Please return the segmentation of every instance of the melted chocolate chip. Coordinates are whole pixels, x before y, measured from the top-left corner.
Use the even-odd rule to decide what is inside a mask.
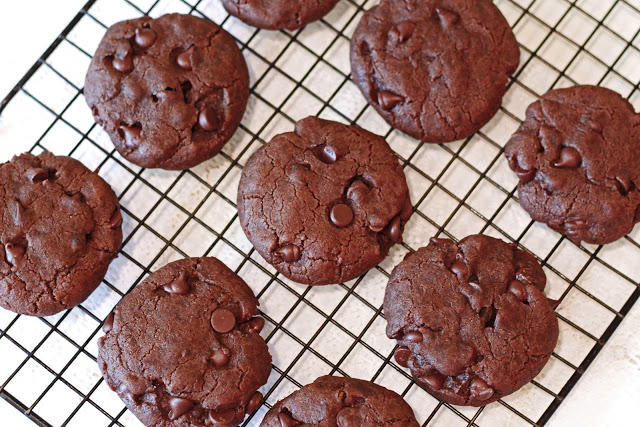
[[[436,372],[436,373],[429,374],[422,378],[430,387],[436,390],[438,390],[442,389],[443,385],[444,385],[445,377],[442,375]]]
[[[195,404],[193,401],[186,399],[178,397],[172,397],[169,401],[170,410],[168,415],[170,420],[173,421],[177,419],[189,411]]]
[[[146,49],[150,47],[154,44],[157,39],[157,33],[150,28],[143,28],[141,29],[136,29],[135,34],[135,43],[141,48]]]
[[[394,353],[394,358],[399,365],[403,367],[408,367],[408,361],[412,354],[410,350],[406,347],[399,347]]]
[[[338,158],[337,152],[335,148],[327,145],[322,145],[315,148],[313,152],[318,159],[324,163],[328,164],[332,164],[336,162]]]
[[[353,210],[347,205],[343,204],[337,204],[331,209],[330,216],[331,222],[336,226],[341,228],[349,226],[353,222],[354,216]]]
[[[134,147],[138,145],[137,141],[140,137],[142,129],[140,124],[138,123],[131,126],[123,125],[119,126],[119,134],[122,139],[124,139],[126,146],[130,147]]]
[[[455,274],[459,277],[464,276],[468,274],[468,269],[466,265],[462,259],[457,259],[459,260],[455,261],[451,267],[451,272]]]
[[[633,187],[633,183],[629,177],[628,174],[620,174],[616,176],[616,186],[619,192],[624,196],[626,196],[632,188]]]
[[[11,214],[13,221],[14,225],[22,225],[26,218],[26,209],[18,200],[14,200],[10,202],[11,208]]]
[[[167,292],[172,294],[185,295],[187,294],[192,290],[187,282],[187,276],[185,272],[181,271],[178,275],[171,283],[164,285],[163,289]]]
[[[210,358],[211,362],[217,367],[220,368],[226,366],[230,361],[230,351],[228,348],[220,347],[215,350],[212,354]]]
[[[113,328],[114,318],[114,312],[111,312],[107,317],[104,322],[102,329],[105,334],[110,332]]]
[[[301,423],[289,415],[285,413],[281,413],[277,416],[280,422],[281,427],[292,427],[301,424]]]
[[[281,247],[275,251],[275,255],[279,257],[284,261],[290,263],[295,262],[301,259],[301,251],[299,247],[295,245],[291,244],[286,244]]]
[[[49,173],[46,169],[40,168],[32,168],[27,171],[27,175],[28,179],[34,183],[43,181],[49,178]]]
[[[264,399],[262,394],[260,392],[256,392],[247,404],[246,409],[246,414],[250,414],[256,411],[262,404]]]
[[[193,45],[192,47],[185,51],[179,54],[176,58],[176,62],[178,66],[182,69],[186,71],[191,71],[193,66],[192,61],[192,56],[194,49]]]
[[[233,410],[227,410],[229,411],[218,412],[210,411],[208,417],[210,422],[215,426],[224,427],[231,426],[234,421],[236,417],[236,412]]]
[[[123,219],[121,211],[119,207],[116,207],[110,219],[109,224],[112,229],[113,229],[117,228],[121,226],[123,222]]]
[[[389,91],[380,91],[378,94],[378,102],[381,107],[385,110],[391,110],[400,103],[404,102],[405,98]]]
[[[526,289],[524,285],[521,281],[517,280],[513,280],[510,284],[508,290],[510,292],[514,294],[518,300],[523,301],[527,300],[527,293]]]
[[[210,107],[207,107],[202,110],[199,115],[198,119],[198,123],[201,128],[206,131],[214,131],[220,128],[221,121],[216,110]]]
[[[471,383],[470,390],[470,394],[476,399],[482,401],[486,400],[492,397],[495,391],[483,380],[479,378],[475,378]]]
[[[264,327],[265,325],[265,319],[261,317],[254,317],[254,318],[247,322],[248,329],[256,333],[260,333]]]
[[[112,62],[113,68],[122,73],[129,73],[134,70],[133,57],[132,53],[127,53],[124,57],[120,58],[116,57],[113,58]]]
[[[397,215],[391,222],[388,229],[388,235],[390,239],[394,242],[402,242],[402,233],[401,218]]]
[[[417,331],[407,332],[403,337],[403,341],[405,341],[413,343],[420,343],[424,340],[423,334]]]
[[[223,308],[219,308],[214,311],[211,316],[211,325],[216,332],[221,333],[227,333],[234,329],[236,323],[236,319],[234,315],[230,310]]]
[[[395,26],[398,32],[400,42],[403,43],[407,41],[412,35],[415,29],[415,25],[409,21],[402,21]]]
[[[5,244],[6,259],[8,263],[16,268],[23,258],[25,254],[26,250],[23,246],[16,244],[10,243]]]
[[[573,169],[579,167],[582,161],[582,158],[579,152],[575,148],[566,146],[562,148],[560,153],[560,157],[558,161],[554,163],[554,166],[560,168],[568,168]]]

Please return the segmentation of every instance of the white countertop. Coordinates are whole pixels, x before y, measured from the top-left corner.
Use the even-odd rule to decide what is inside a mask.
[[[606,346],[550,421],[549,426],[613,426],[640,425],[636,407],[640,401],[640,304],[636,304]],[[0,99],[8,92],[75,14],[85,1],[79,0],[66,0],[62,2],[52,2],[48,0],[23,0],[19,2],[2,2],[0,17],[0,36],[4,61],[0,71]],[[0,416],[3,424],[18,427],[32,424],[0,398]],[[8,146],[0,141],[0,161],[4,161],[10,156],[29,147]],[[0,129],[8,123],[0,119]],[[27,31],[38,36],[26,36]]]

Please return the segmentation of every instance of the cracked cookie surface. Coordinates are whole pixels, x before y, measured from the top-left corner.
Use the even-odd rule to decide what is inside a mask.
[[[380,4],[366,12],[352,37],[351,46],[352,77],[367,100],[389,124],[415,138],[427,142],[448,142],[469,137],[487,123],[496,113],[502,102],[509,76],[515,71],[519,63],[519,48],[509,25],[496,6],[489,0],[382,0]]]
[[[402,232],[413,211],[405,176],[396,156],[383,138],[357,127],[310,117],[297,122],[294,132],[279,135],[252,155],[243,170],[238,192],[238,206],[240,222],[245,233],[262,257],[284,275],[300,283],[319,285],[341,283],[362,275],[385,258],[391,246],[402,241]]]
[[[309,23],[320,19],[331,11],[339,0],[272,0],[268,1],[260,0],[222,0],[222,4],[228,12],[250,25],[261,28],[270,30],[283,29],[294,30],[303,27]]]
[[[45,152],[38,156],[26,153],[0,165],[0,207],[2,222],[0,253],[0,306],[17,313],[39,316],[48,316],[80,304],[97,288],[104,277],[111,261],[116,257],[122,242],[122,217],[117,197],[109,185],[99,176],[74,159]]]
[[[266,415],[261,423],[261,427],[280,427],[303,426],[328,427],[357,427],[362,426],[417,427],[418,424],[411,408],[397,393],[371,382],[357,379],[323,376],[277,403]]]
[[[547,93],[529,107],[524,122],[505,147],[505,154],[511,168],[519,177],[518,193],[520,204],[534,219],[567,236],[578,244],[582,241],[594,244],[610,243],[629,233],[640,219],[640,166],[638,162],[640,155],[640,115],[636,114],[632,105],[618,94],[608,89],[592,86],[578,86],[570,88],[555,90]]]
[[[428,246],[410,254],[393,271],[385,293],[384,310],[387,321],[387,337],[399,341],[394,356],[398,364],[409,368],[416,382],[435,397],[451,404],[481,406],[497,400],[516,391],[536,376],[544,367],[553,351],[558,339],[558,322],[553,310],[554,302],[547,299],[544,293],[546,278],[541,267],[532,255],[500,240],[481,235],[466,237],[457,244],[447,239],[432,239]]]
[[[119,153],[128,160],[142,167],[178,170],[190,168],[216,155],[236,131],[244,113],[249,95],[249,81],[247,65],[233,38],[214,23],[189,15],[172,14],[153,19],[147,17],[116,23],[108,29],[94,56],[87,74],[84,91],[85,97],[97,123],[104,127]]]
[[[264,319],[258,316],[258,301],[246,283],[216,258],[193,258],[173,262],[150,275],[119,303],[103,324],[105,335],[99,339],[98,363],[106,382],[112,390],[116,391],[128,408],[147,426],[234,426],[241,423],[246,414],[254,412],[263,402],[262,395],[256,390],[266,383],[271,369],[271,358],[266,343],[259,334],[264,325]]]

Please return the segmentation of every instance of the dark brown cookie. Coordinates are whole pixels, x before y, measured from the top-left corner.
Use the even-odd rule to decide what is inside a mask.
[[[515,71],[519,63],[519,49],[515,38],[506,20],[491,0],[382,0],[380,4],[365,13],[351,40],[351,59],[353,79],[369,102],[389,124],[413,137],[426,142],[448,142],[468,137],[485,125],[495,114],[501,105],[509,75]]]
[[[388,322],[387,332],[388,338],[397,339],[400,346],[395,353],[395,359],[402,366],[409,367],[416,382],[435,397],[451,404],[481,406],[497,400],[516,391],[536,376],[543,368],[553,351],[558,339],[558,322],[553,310],[554,303],[546,298],[543,291],[546,283],[544,272],[534,257],[516,246],[487,236],[476,235],[465,238],[457,244],[447,239],[432,239],[428,246],[406,256],[405,260],[394,269],[385,293],[384,310]]]
[[[264,325],[264,319],[258,316],[257,299],[244,281],[215,258],[194,258],[173,262],[152,274],[121,301],[107,319],[103,328],[106,335],[100,338],[98,362],[106,382],[112,390],[116,391],[129,409],[147,426],[235,426],[242,422],[246,413],[253,413],[262,403],[262,395],[256,390],[266,383],[271,369],[271,358],[266,344],[259,334]]]
[[[229,13],[237,17],[246,23],[253,26],[270,30],[283,29],[294,30],[303,27],[309,23],[320,19],[332,10],[339,0],[316,0],[312,1],[304,0],[222,0],[222,4]]]
[[[283,427],[302,426],[329,427],[358,427],[362,426],[373,427],[417,427],[418,424],[411,408],[397,393],[370,382],[357,379],[323,376],[277,403],[266,415],[262,422],[260,427]]]
[[[578,244],[582,241],[595,244],[603,244],[615,241],[630,232],[640,219],[640,192],[637,186],[640,181],[640,143],[640,116],[636,114],[632,105],[618,94],[608,89],[591,86],[577,86],[572,88],[550,91],[529,107],[524,122],[504,148],[510,166],[520,178],[518,189],[519,201],[532,218],[567,236]]]
[[[238,206],[240,222],[246,235],[259,253],[282,274],[300,283],[319,285],[340,283],[356,278],[372,268],[386,257],[391,246],[402,241],[403,229],[412,212],[406,179],[397,158],[384,139],[360,128],[310,117],[296,123],[295,132],[277,136],[251,156],[243,171],[238,193]]]
[[[187,169],[209,159],[218,153],[235,132],[243,116],[249,96],[249,81],[246,63],[232,36],[213,23],[190,15],[170,14],[154,20],[147,17],[117,23],[108,29],[95,54],[87,74],[84,91],[87,102],[97,122],[105,128],[119,153],[130,161],[142,167],[170,169]]]
[[[117,197],[106,181],[74,159],[45,152],[41,155],[23,154],[0,166],[0,214],[2,230],[0,252],[0,306],[18,313],[39,316],[48,316],[80,304],[98,287],[105,275],[111,261],[116,257],[122,242],[122,217]]]

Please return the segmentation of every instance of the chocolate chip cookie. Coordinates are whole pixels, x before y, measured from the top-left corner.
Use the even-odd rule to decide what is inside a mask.
[[[117,197],[109,185],[99,176],[74,159],[45,152],[39,155],[23,154],[0,166],[0,210],[1,226],[0,265],[0,306],[17,313],[39,316],[48,316],[81,304],[98,286],[105,275],[111,261],[116,257],[122,242],[122,217]]]
[[[433,396],[451,404],[481,406],[497,400],[516,391],[536,376],[543,368],[553,351],[558,339],[558,322],[553,310],[555,303],[546,298],[544,292],[546,278],[542,269],[533,256],[514,245],[486,236],[476,235],[465,238],[457,244],[447,239],[432,239],[428,246],[406,256],[405,260],[394,269],[387,287],[384,302],[388,337],[397,340],[399,344],[394,356],[398,364],[409,368],[416,382]]]
[[[376,427],[417,427],[418,424],[411,408],[397,393],[370,382],[356,379],[323,376],[277,403],[266,415],[262,422],[261,427],[281,427],[304,426],[333,427],[357,427],[361,426]]]
[[[640,192],[637,186],[640,181],[640,143],[640,117],[629,102],[613,91],[590,85],[550,91],[529,107],[524,122],[504,148],[510,166],[519,176],[518,194],[520,203],[533,219],[547,224],[551,228],[567,236],[579,245],[581,241],[596,244],[603,244],[615,241],[630,232],[640,219]]]
[[[245,282],[216,258],[194,258],[173,262],[152,274],[123,299],[105,321],[103,328],[105,335],[99,339],[98,363],[106,382],[112,390],[116,391],[129,409],[147,426],[235,426],[262,404],[262,395],[256,390],[266,383],[271,369],[271,358],[266,344],[259,334],[265,322],[258,314],[258,301]]]
[[[352,37],[351,46],[352,76],[367,100],[390,125],[424,142],[448,142],[469,137],[483,126],[494,116],[501,104],[509,75],[515,71],[519,63],[519,47],[506,20],[491,0],[382,0],[379,5],[366,12]]]
[[[94,56],[86,77],[84,93],[96,121],[107,131],[119,153],[128,160],[142,167],[170,169],[187,169],[209,159],[218,153],[235,132],[243,116],[249,96],[249,80],[246,62],[231,36],[212,22],[189,15],[171,14],[155,19],[147,17],[117,23],[108,29]]]
[[[320,19],[332,10],[339,0],[316,0],[312,1],[304,0],[272,0],[268,1],[260,0],[222,0],[222,4],[228,12],[250,25],[261,28],[270,30],[283,29],[294,30],[303,27],[309,23]]]
[[[413,212],[405,176],[398,160],[384,139],[357,127],[310,117],[296,123],[295,132],[279,135],[252,155],[243,170],[238,193],[238,206],[240,222],[245,233],[262,257],[284,275],[300,283],[319,285],[341,283],[362,275],[385,258],[391,246],[401,242],[404,226]]]

